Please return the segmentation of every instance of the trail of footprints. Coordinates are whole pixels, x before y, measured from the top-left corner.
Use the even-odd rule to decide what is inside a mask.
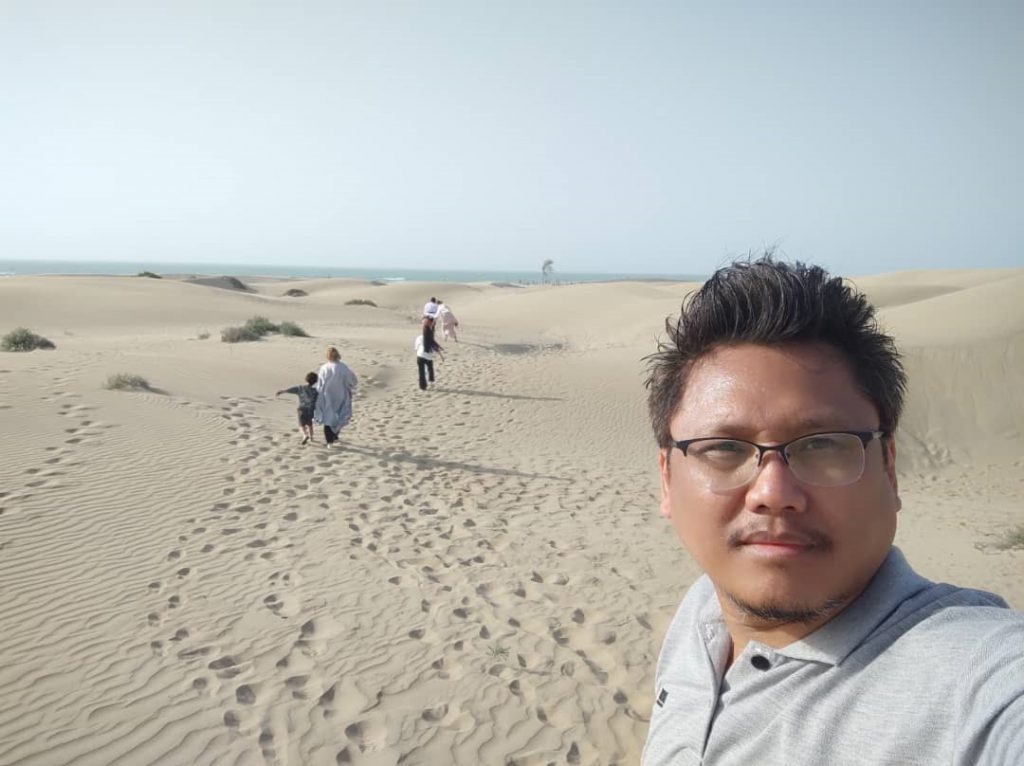
[[[69,392],[67,387],[71,381],[61,368],[43,366],[26,371],[35,376],[41,376],[51,381],[51,385],[39,400],[45,407],[55,410],[66,422],[59,437],[59,441],[44,448],[45,455],[38,464],[22,471],[18,488],[9,486],[0,492],[0,516],[22,502],[51,490],[69,486],[65,481],[67,469],[79,466],[83,458],[83,450],[90,449],[106,430],[115,427],[93,419],[92,413],[96,408],[83,402],[79,395]],[[11,371],[2,369],[0,376],[3,386],[0,390],[0,410],[9,408],[6,399]]]
[[[394,638],[423,644],[421,678],[455,682],[475,671],[505,688],[505,699],[542,724],[564,728],[571,724],[546,708],[538,689],[560,681],[605,686],[610,705],[630,717],[639,717],[602,658],[585,647],[615,647],[617,633],[633,621],[650,631],[643,613],[622,618],[610,628],[608,617],[577,606],[566,615],[555,612],[564,598],[550,598],[552,590],[578,585],[556,567],[563,545],[534,528],[535,510],[553,503],[564,513],[565,485],[496,468],[497,450],[485,439],[465,447],[472,459],[441,459],[435,444],[405,445],[389,425],[428,415],[410,411],[407,398],[392,395],[364,408],[361,420],[342,434],[347,447],[339,451],[299,447],[291,433],[265,424],[256,413],[262,400],[224,397],[219,411],[231,434],[221,499],[191,518],[167,552],[164,570],[147,585],[154,602],[145,619],[153,632],[148,643],[153,654],[185,663],[193,694],[213,696],[223,708],[223,726],[252,743],[269,763],[277,762],[280,741],[288,732],[276,731],[266,712],[282,700],[301,706],[326,738],[338,742],[337,763],[352,763],[397,735],[381,711],[387,690],[367,691],[358,676],[338,678],[325,689],[310,688],[310,677],[326,677],[317,657],[336,638],[347,615],[332,615],[332,605],[303,604],[298,598],[304,537],[325,534],[346,543],[350,560],[375,558],[389,585],[418,595],[422,620]],[[244,647],[225,647],[216,637],[196,636],[186,616],[192,586],[213,556],[230,557],[228,570],[240,574],[248,564],[267,587],[257,606],[287,624],[291,643],[268,678]],[[465,732],[477,723],[472,713],[441,701],[421,711],[409,758],[430,741],[434,730]],[[452,418],[472,419],[481,407],[472,397],[451,396],[457,403]],[[592,504],[611,488],[578,477]],[[582,762],[576,742],[559,755],[567,763]],[[471,388],[480,371],[469,369],[466,382],[452,381],[452,388]],[[242,616],[223,616],[217,635]],[[595,576],[592,588],[615,586]],[[525,656],[545,657],[532,666]],[[372,607],[386,613],[385,599]]]

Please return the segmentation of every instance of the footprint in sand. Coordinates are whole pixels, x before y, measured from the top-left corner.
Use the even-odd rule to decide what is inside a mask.
[[[308,675],[301,675],[299,676],[291,676],[285,680],[285,686],[291,693],[294,699],[306,699],[307,695],[305,691],[305,687],[309,679]]]
[[[441,721],[448,714],[448,705],[444,703],[440,704],[441,705],[426,709],[421,714],[421,718],[425,721],[436,723]]]
[[[581,762],[581,758],[578,746],[576,742],[572,742],[568,752],[567,751],[566,759],[567,763],[574,766]]]
[[[274,737],[272,731],[268,728],[263,728],[259,736],[258,741],[261,747],[261,751],[264,758],[272,762],[276,760],[276,754],[273,747]]]
[[[251,685],[245,684],[240,686],[236,689],[235,696],[239,704],[248,705],[256,704],[257,698],[256,692]]]
[[[373,718],[354,722],[345,728],[344,732],[346,737],[359,748],[360,752],[377,751],[384,747],[387,742],[387,730],[382,720]]]

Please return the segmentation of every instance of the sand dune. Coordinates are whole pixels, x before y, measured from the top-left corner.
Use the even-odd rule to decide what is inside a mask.
[[[387,284],[335,279],[277,282],[242,278],[255,294],[172,280],[102,277],[13,277],[0,280],[0,332],[24,325],[56,342],[57,350],[0,355],[0,422],[5,438],[0,489],[0,764],[459,764],[636,763],[645,737],[656,649],[679,598],[698,571],[657,515],[655,453],[645,418],[641,361],[691,285],[666,283],[533,286]],[[1022,552],[996,548],[1002,534],[1020,522],[1024,477],[1024,346],[1023,271],[895,274],[860,278],[905,349],[913,386],[900,444],[904,503],[898,542],[925,575],[993,589],[1023,608]],[[336,344],[362,381],[355,417],[338,452],[298,445],[293,398],[272,396],[318,366],[327,343]],[[432,293],[447,300],[462,322],[461,343],[450,343],[434,391],[417,391],[412,345],[423,303]],[[218,332],[258,314],[298,323],[314,336],[224,345]],[[140,374],[165,393],[108,392],[103,381],[117,371]],[[378,308],[345,305],[353,299],[373,299]],[[306,298],[281,297],[289,287],[307,291]]]

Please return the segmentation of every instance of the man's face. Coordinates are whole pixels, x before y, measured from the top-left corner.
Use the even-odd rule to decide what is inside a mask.
[[[852,484],[836,487],[817,487],[799,483],[778,453],[766,453],[758,473],[747,485],[727,491],[713,491],[687,468],[688,459],[677,447],[661,453],[662,515],[671,520],[682,542],[711,578],[725,609],[737,604],[755,608],[740,611],[757,614],[756,610],[798,614],[844,605],[864,588],[885,557],[894,537],[899,504],[894,465],[895,454],[891,438],[867,443],[863,476]],[[673,440],[707,437],[730,437],[772,446],[815,432],[850,430],[867,431],[879,429],[879,412],[858,388],[846,362],[825,344],[794,344],[778,348],[746,344],[718,349],[694,363],[684,394],[670,425]]]

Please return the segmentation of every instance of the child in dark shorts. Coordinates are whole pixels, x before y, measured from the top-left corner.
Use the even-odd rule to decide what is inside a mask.
[[[314,387],[318,379],[317,373],[310,372],[305,376],[306,384],[277,391],[275,397],[279,396],[283,393],[298,395],[298,418],[303,438],[301,443],[305,444],[313,440],[313,419],[315,406],[318,394],[317,389]]]

